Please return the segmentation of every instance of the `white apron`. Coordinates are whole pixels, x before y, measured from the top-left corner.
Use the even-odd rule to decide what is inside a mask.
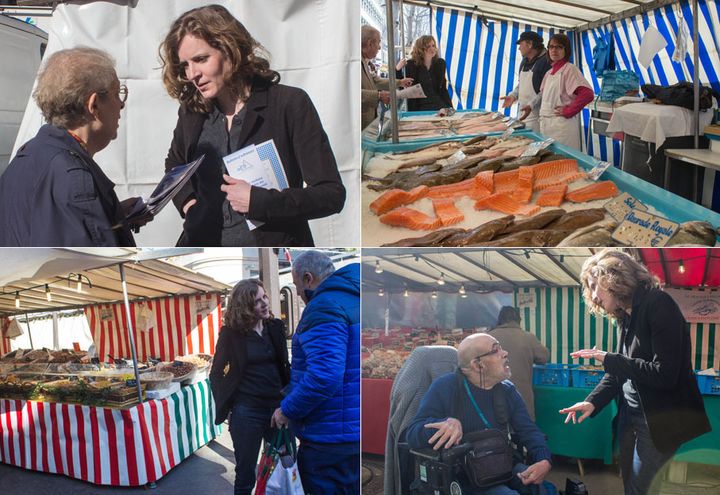
[[[536,95],[533,84],[533,71],[520,71],[518,97],[519,109],[521,109],[528,105]],[[524,122],[527,129],[537,132],[540,132],[539,117],[539,108],[536,107],[523,122]]]
[[[545,76],[542,94],[542,102],[540,106],[540,132],[547,137],[552,137],[557,142],[581,151],[581,144],[579,132],[579,113],[569,119],[562,116],[555,116],[555,107],[565,105],[561,100],[561,75],[565,66],[553,75],[549,71]]]

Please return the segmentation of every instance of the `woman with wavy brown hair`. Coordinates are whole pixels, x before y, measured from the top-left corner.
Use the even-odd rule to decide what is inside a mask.
[[[427,98],[408,99],[408,111],[421,111],[436,110],[453,107],[447,88],[446,73],[446,63],[444,59],[438,57],[438,46],[433,36],[425,35],[420,37],[415,41],[412,52],[412,57],[405,66],[405,77],[412,79],[415,84],[420,83]]]
[[[237,283],[229,297],[222,327],[219,336],[210,376],[211,386],[216,407],[215,423],[220,424],[230,415],[229,428],[233,442],[236,464],[235,495],[250,495],[255,484],[255,467],[262,440],[271,438],[271,418],[274,411],[280,404],[282,388],[289,383],[290,375],[285,327],[281,320],[273,318],[263,284],[259,280],[247,279]]]
[[[280,75],[271,69],[264,49],[250,34],[247,29],[222,6],[208,5],[188,11],[175,20],[160,47],[163,82],[169,95],[180,103],[178,121],[165,165],[167,170],[177,165],[187,163],[204,154],[205,159],[192,179],[173,199],[185,221],[178,245],[193,246],[313,246],[308,220],[338,213],[344,205],[345,192],[329,142],[313,103],[303,90],[279,84]],[[266,189],[229,176],[222,158],[251,145],[258,145],[272,139],[282,164],[289,188],[282,190]]]
[[[680,309],[672,297],[661,289],[658,279],[642,264],[623,251],[606,249],[587,259],[582,267],[581,278],[584,299],[591,312],[613,318],[620,333],[615,353],[593,348],[571,352],[573,358],[594,359],[604,367],[605,376],[585,400],[559,411],[567,416],[565,422],[581,422],[596,415],[614,399],[619,403],[618,441],[625,495],[649,495],[658,493],[662,471],[682,444],[710,430],[710,426],[692,367],[692,345],[687,325]]]

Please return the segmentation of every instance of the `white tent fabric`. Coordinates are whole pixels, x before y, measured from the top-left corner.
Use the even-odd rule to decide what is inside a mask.
[[[271,66],[280,72],[284,84],[300,87],[308,93],[317,109],[335,154],[347,193],[345,208],[340,214],[310,222],[317,246],[350,246],[359,244],[359,232],[356,228],[359,216],[359,100],[350,96],[359,93],[359,81],[356,75],[355,64],[359,57],[359,8],[354,0],[273,0],[218,0],[214,2],[226,6],[270,53]],[[76,0],[58,6],[53,15],[47,53],[79,45],[98,47],[109,52],[116,59],[119,78],[129,89],[129,99],[121,118],[118,138],[94,158],[116,184],[116,191],[120,199],[140,195],[148,196],[163,174],[165,157],[170,144],[177,116],[177,103],[168,97],[161,82],[158,46],[174,19],[185,11],[209,3],[203,0],[119,0],[111,1]],[[141,246],[166,246],[175,244],[182,230],[181,217],[170,204],[152,223],[142,229],[135,239]],[[42,123],[42,118],[34,102],[30,99],[13,151],[35,135]]]

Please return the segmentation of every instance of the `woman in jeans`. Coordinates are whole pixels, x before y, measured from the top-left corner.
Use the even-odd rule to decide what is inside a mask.
[[[230,294],[222,328],[220,332],[210,376],[211,385],[216,407],[215,423],[220,424],[230,415],[230,431],[233,442],[236,464],[235,495],[250,495],[256,480],[255,468],[262,439],[269,439],[271,435],[271,419],[273,412],[280,404],[282,388],[289,382],[290,372],[284,323],[272,316],[263,284],[258,280],[250,279],[239,281]]]
[[[589,258],[583,265],[581,276],[584,298],[591,311],[598,314],[606,314],[615,320],[620,333],[616,352],[607,352],[593,348],[570,353],[573,358],[595,359],[604,366],[605,376],[584,401],[559,411],[568,415],[565,422],[580,422],[597,414],[612,400],[619,398],[620,412],[618,428],[621,466],[625,495],[658,494],[662,469],[672,458],[680,445],[711,430],[693,370],[691,358],[692,348],[689,332],[681,310],[671,296],[660,289],[658,279],[626,253],[615,250],[604,250]]]

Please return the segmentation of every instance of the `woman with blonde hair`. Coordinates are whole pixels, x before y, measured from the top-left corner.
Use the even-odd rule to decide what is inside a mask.
[[[113,183],[94,160],[94,155],[109,145],[117,136],[121,113],[128,95],[127,87],[119,82],[112,57],[104,51],[87,47],[78,47],[57,51],[48,57],[39,75],[33,96],[47,123],[41,127],[36,136],[21,147],[0,179],[0,245],[20,247],[27,246],[53,247],[80,246],[135,246],[130,226],[125,223],[126,211],[136,198],[130,199],[127,207],[118,200]]]
[[[230,294],[224,318],[224,324],[220,331],[210,375],[210,381],[216,408],[215,424],[221,424],[228,416],[236,463],[235,495],[250,495],[255,484],[255,467],[263,437],[268,441],[271,436],[271,416],[280,403],[282,388],[289,383],[290,375],[285,327],[281,320],[273,318],[262,282],[248,278],[237,283]]]
[[[415,84],[420,83],[427,98],[418,98],[408,99],[408,111],[427,111],[453,107],[447,88],[446,73],[446,64],[444,59],[438,57],[438,49],[436,41],[432,36],[424,35],[416,40],[413,47],[411,59],[407,61],[405,68],[405,77],[413,80]]]
[[[613,399],[619,399],[620,418],[618,428],[622,473],[626,495],[657,494],[659,489],[659,473],[672,458],[680,445],[711,430],[692,367],[692,345],[686,322],[676,302],[660,288],[658,280],[640,263],[624,252],[606,249],[587,259],[582,268],[581,277],[584,298],[592,313],[607,315],[614,319],[620,332],[616,353],[594,349],[584,349],[571,353],[571,357],[597,360],[604,368],[605,376],[584,401],[559,411],[567,415],[566,422],[580,422],[594,416]]]
[[[190,182],[172,199],[185,220],[179,245],[192,246],[313,246],[308,220],[328,216],[343,210],[345,191],[330,144],[313,103],[303,90],[279,84],[280,75],[271,69],[263,48],[250,34],[247,29],[222,6],[209,5],[190,10],[175,20],[160,47],[163,82],[169,95],[180,103],[177,125],[165,164],[166,170],[191,161],[204,154],[205,158]],[[289,185],[283,190],[267,189],[229,176],[222,158],[251,145],[259,145],[269,140],[273,142]]]

